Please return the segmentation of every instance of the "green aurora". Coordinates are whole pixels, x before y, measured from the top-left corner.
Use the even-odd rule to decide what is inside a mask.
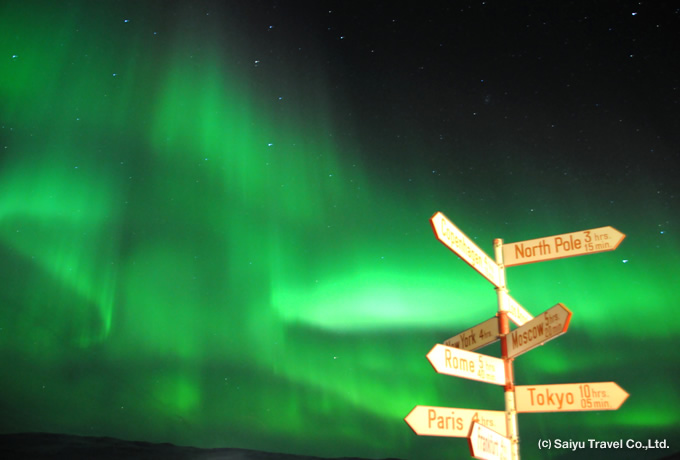
[[[474,141],[460,143],[450,169],[433,174],[428,149],[442,149],[413,134],[400,146],[388,139],[382,148],[421,153],[423,157],[377,159],[372,150],[380,141],[365,142],[363,121],[342,116],[352,104],[328,73],[303,58],[267,59],[265,42],[240,38],[249,32],[232,6],[207,21],[201,7],[179,7],[156,18],[157,3],[103,3],[65,8],[54,2],[4,2],[0,8],[0,243],[1,254],[0,331],[2,432],[38,431],[103,436],[204,447],[234,447],[325,456],[395,457],[419,459],[468,457],[465,439],[417,437],[402,420],[415,405],[502,410],[502,388],[436,374],[424,356],[433,345],[496,314],[496,295],[491,284],[436,241],[427,219],[440,210],[491,256],[494,237],[511,242],[609,225],[628,235],[616,251],[507,269],[508,285],[513,297],[535,316],[560,301],[574,311],[568,334],[515,360],[516,383],[527,384],[615,381],[631,395],[618,412],[519,414],[522,454],[534,458],[537,438],[588,439],[666,439],[678,452],[680,416],[677,298],[673,292],[680,266],[675,184],[658,180],[663,168],[642,166],[624,178],[610,158],[581,156],[567,163],[569,175],[549,159],[521,159],[522,144],[503,143],[482,158]],[[670,452],[614,452],[617,458],[658,458]],[[500,356],[497,343],[479,352]],[[543,451],[542,458],[562,458],[567,454]],[[611,148],[623,148],[629,140],[619,137]],[[304,52],[322,56],[322,44]]]

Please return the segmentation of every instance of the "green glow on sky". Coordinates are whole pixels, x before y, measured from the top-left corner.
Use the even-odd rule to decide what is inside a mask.
[[[562,183],[541,177],[489,179],[502,173],[504,165],[490,165],[481,177],[455,176],[438,181],[423,173],[408,190],[396,175],[361,159],[366,147],[342,131],[361,128],[338,121],[326,76],[311,64],[298,84],[295,69],[262,77],[252,62],[258,46],[233,40],[232,32],[184,24],[184,32],[163,29],[157,36],[152,11],[138,8],[130,24],[116,8],[39,9],[17,2],[0,8],[0,249],[3,259],[0,304],[0,356],[9,366],[2,380],[3,431],[51,431],[210,447],[236,447],[329,456],[434,458],[468,451],[464,440],[416,437],[402,420],[416,404],[501,410],[503,399],[499,388],[437,375],[424,357],[433,345],[496,314],[496,295],[491,285],[436,241],[427,219],[440,209],[491,255],[496,236],[510,242],[608,225],[628,234],[616,252],[507,269],[511,295],[535,315],[561,301],[575,313],[567,335],[515,361],[518,384],[616,381],[632,395],[619,412],[584,415],[527,414],[520,416],[520,432],[528,441],[540,436],[612,436],[676,438],[679,424],[677,299],[673,291],[680,263],[675,217],[644,179],[604,186],[594,178],[565,196]],[[476,151],[464,148],[457,162],[477,166]],[[499,355],[496,344],[483,352]],[[621,193],[613,206],[609,194]]]

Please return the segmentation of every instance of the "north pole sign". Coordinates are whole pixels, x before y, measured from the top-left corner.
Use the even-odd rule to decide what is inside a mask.
[[[615,250],[626,236],[611,226],[592,229],[513,243],[505,244],[503,248],[503,261],[505,267],[543,261]]]

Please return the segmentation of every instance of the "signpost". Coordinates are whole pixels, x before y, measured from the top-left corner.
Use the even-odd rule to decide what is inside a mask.
[[[438,212],[431,217],[430,222],[435,234],[436,238],[497,287],[501,287],[500,282],[498,265],[490,258],[471,240],[440,212]]]
[[[464,350],[473,351],[495,342],[499,340],[499,336],[498,321],[497,317],[493,317],[488,320],[481,323],[444,341],[444,345]]]
[[[566,333],[572,314],[570,310],[560,303],[558,303],[539,316],[512,331],[507,342],[508,357],[512,358],[528,351]]]
[[[501,411],[495,411],[425,406],[418,405],[406,416],[405,421],[417,435],[453,437],[468,437],[472,424],[477,422],[500,433],[505,433],[505,413]]]
[[[504,263],[506,267],[561,258],[615,250],[625,237],[622,233],[610,226],[542,238],[503,245],[503,253]]]
[[[440,344],[436,344],[427,355],[427,358],[438,373],[480,381],[500,385],[505,385],[504,362],[500,359]]]
[[[511,440],[495,431],[478,423],[474,423],[470,431],[468,442],[472,457],[476,459],[487,460],[509,460],[511,457]]]
[[[566,333],[573,313],[560,302],[535,318],[508,294],[505,272],[506,267],[534,262],[614,250],[626,236],[610,226],[503,245],[501,238],[494,240],[494,261],[439,211],[430,218],[430,223],[437,239],[494,285],[497,293],[498,307],[497,315],[434,346],[426,357],[438,373],[505,386],[505,411],[493,411],[425,406],[417,406],[403,419],[417,435],[456,437],[467,437],[471,453],[474,458],[486,460],[519,460],[519,445],[517,413],[610,410],[617,410],[629,395],[614,382],[521,386],[514,385],[513,361],[516,357]],[[499,340],[501,344],[501,359],[472,352]],[[518,327],[511,332],[509,321],[513,321]]]
[[[522,413],[533,412],[595,411],[606,410],[617,410],[630,395],[614,382],[595,382],[593,383],[557,384],[550,385],[516,386],[515,390],[517,411]]]

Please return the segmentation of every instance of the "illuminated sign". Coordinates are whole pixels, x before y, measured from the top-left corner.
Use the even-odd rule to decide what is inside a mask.
[[[515,398],[517,411],[522,413],[531,412],[593,411],[608,410],[617,410],[630,395],[614,382],[595,382],[593,383],[558,384],[547,385],[515,386]]]
[[[625,237],[622,233],[610,226],[593,229],[507,244],[503,245],[503,261],[505,267],[549,260],[596,253],[615,250]]]
[[[495,261],[490,258],[471,240],[464,234],[439,211],[431,217],[430,222],[435,234],[436,238],[497,287],[501,287],[500,280],[499,268]]]
[[[492,357],[439,344],[436,344],[427,355],[427,358],[438,373],[496,384],[504,386],[506,382],[505,377],[504,364],[502,359]]]
[[[499,331],[498,318],[494,317],[452,337],[444,341],[444,345],[469,351],[473,351],[495,342],[499,340]]]
[[[572,315],[571,311],[559,303],[540,315],[514,330],[509,333],[507,337],[507,353],[509,358],[515,357],[547,342],[565,333],[566,333]]]
[[[507,314],[510,320],[512,320],[517,326],[521,326],[533,318],[533,316],[526,311],[521,305],[505,292],[502,294],[506,296]]]
[[[470,432],[468,441],[472,457],[476,459],[487,460],[511,460],[511,440],[495,431],[478,423],[474,423]]]
[[[414,432],[418,435],[453,437],[468,437],[472,423],[476,422],[502,433],[506,433],[505,411],[495,411],[425,406],[417,405],[404,419]]]

